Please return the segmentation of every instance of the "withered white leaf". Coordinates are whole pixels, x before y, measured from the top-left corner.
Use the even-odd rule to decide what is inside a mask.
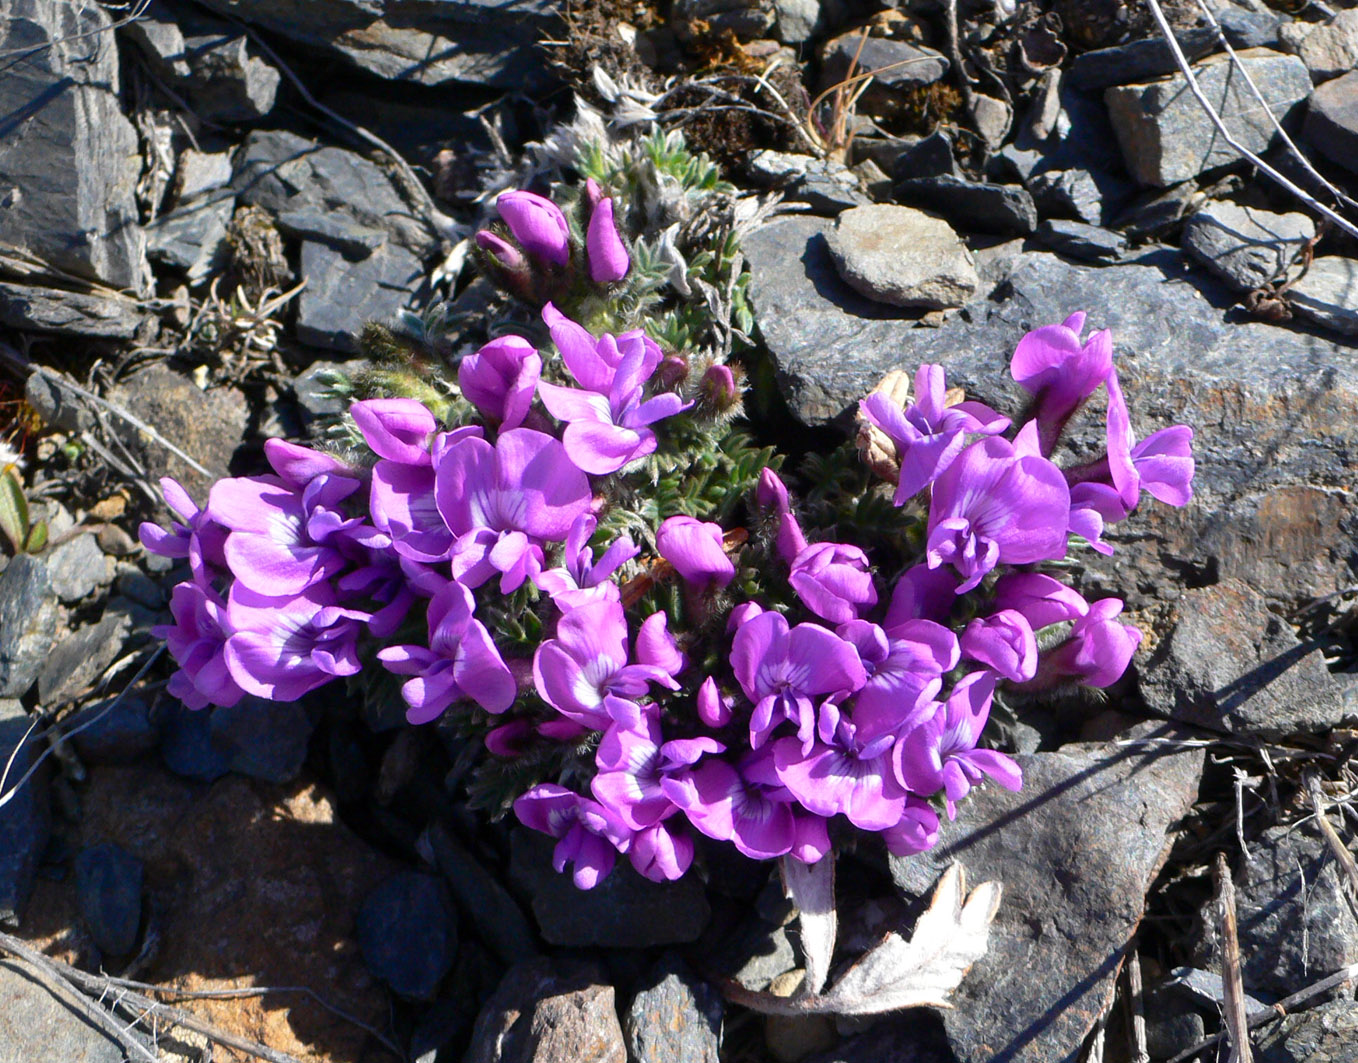
[[[826,994],[783,998],[728,985],[727,994],[736,1002],[768,1014],[821,1013],[843,1015],[869,1015],[919,1006],[948,1007],[948,994],[957,987],[973,963],[986,952],[990,925],[999,907],[1001,884],[988,881],[967,895],[962,867],[953,863],[941,877],[929,907],[920,918],[909,942],[893,932],[852,966]]]
[[[813,864],[807,864],[789,856],[781,858],[781,869],[785,892],[799,910],[798,924],[806,972],[803,986],[809,994],[820,993],[828,976],[837,934],[837,917],[834,892],[834,855],[830,854]]]

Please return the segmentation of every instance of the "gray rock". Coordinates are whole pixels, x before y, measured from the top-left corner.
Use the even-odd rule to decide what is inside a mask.
[[[249,122],[264,117],[272,110],[281,80],[280,72],[261,57],[250,54],[253,48],[248,36],[227,24],[221,31],[185,38],[185,53],[192,72],[191,100],[195,108],[203,117],[216,122]]]
[[[1236,49],[1277,46],[1279,39],[1279,30],[1284,21],[1279,15],[1260,4],[1257,8],[1227,2],[1216,9],[1215,16],[1229,44]]]
[[[776,19],[775,28],[775,36],[778,41],[787,44],[800,44],[813,38],[823,26],[825,21],[820,0],[772,0]]]
[[[777,15],[772,0],[675,0],[671,8],[671,23],[682,38],[692,37],[694,31],[689,28],[693,23],[704,23],[709,32],[730,33],[741,41],[748,41],[767,36],[774,27]]]
[[[1248,858],[1235,876],[1237,919],[1244,985],[1253,993],[1282,997],[1358,960],[1358,922],[1344,896],[1343,874],[1318,829],[1312,824],[1272,827],[1249,844]],[[1203,912],[1205,926],[1214,927],[1218,922],[1210,904]]]
[[[362,258],[352,259],[324,244],[307,240],[302,247],[301,274],[309,283],[298,299],[296,334],[301,342],[312,346],[352,353],[359,351],[358,336],[368,321],[389,322],[410,302],[425,282],[425,271],[420,258],[398,244],[388,243]]]
[[[1038,219],[1036,208],[1028,191],[1020,186],[973,182],[957,177],[940,176],[928,178],[909,179],[896,183],[894,197],[899,201],[936,211],[953,223],[970,231],[1011,235],[1026,235],[1035,229]]]
[[[1141,919],[1146,892],[1163,859],[1168,829],[1188,811],[1196,797],[1204,754],[1182,748],[1182,733],[1147,729],[1138,735],[1148,744],[1069,745],[1060,752],[1019,755],[1025,782],[1019,794],[990,787],[969,796],[933,851],[906,859],[891,858],[892,875],[907,894],[925,894],[949,863],[961,861],[972,884],[995,879],[1004,884],[1004,901],[991,931],[990,948],[953,995],[943,1020],[953,1052],[962,1063],[998,1060],[1026,1063],[1075,1058],[1087,1033],[1111,1001],[1122,951]]]
[[[627,1051],[615,1007],[614,989],[603,983],[596,967],[571,960],[542,958],[517,965],[509,971],[479,1014],[463,1063],[627,1063]]]
[[[118,54],[110,15],[100,6],[69,0],[9,0],[0,14],[0,35],[8,57],[0,92],[0,162],[0,241],[26,248],[59,268],[121,288],[144,289],[148,278],[134,192],[141,168],[137,135],[121,111]]]
[[[163,705],[157,721],[160,733],[159,749],[162,761],[171,772],[184,778],[202,782],[212,782],[226,775],[230,770],[230,757],[223,751],[214,746],[211,739],[211,710],[189,710],[177,701],[167,706]]]
[[[1182,237],[1184,250],[1238,290],[1249,291],[1278,278],[1315,233],[1315,225],[1309,217],[1300,213],[1279,214],[1227,202],[1210,201],[1192,215],[1184,227]]]
[[[773,926],[760,919],[752,919],[740,930],[722,941],[719,947],[712,953],[710,963],[712,969],[722,972],[751,991],[764,991],[777,978],[797,967],[797,955],[786,928],[781,925]]]
[[[195,200],[183,202],[167,213],[159,216],[146,226],[148,258],[153,262],[184,273],[191,285],[199,285],[219,270],[225,260],[228,232],[235,205],[234,196],[218,193],[206,193]]]
[[[85,1020],[73,1007],[50,993],[37,975],[26,965],[14,960],[0,959],[0,1000],[5,1004],[0,1009],[0,1063],[34,1063],[47,1060],[80,1063],[124,1063],[125,1057],[122,1047],[117,1041]]]
[[[841,213],[825,238],[844,282],[865,296],[891,305],[922,309],[938,309],[962,306],[975,292],[980,282],[971,252],[945,221],[911,208],[888,205],[858,207]]]
[[[1264,599],[1244,583],[1228,578],[1215,586],[1185,591],[1176,608],[1177,615],[1169,633],[1139,665],[1142,694],[1152,709],[1178,720],[1232,734],[1276,737],[1295,733],[1327,731],[1344,719],[1338,684],[1328,670],[1321,648],[1301,642],[1287,622],[1267,609]]]
[[[1086,91],[1100,90],[1112,86],[1126,85],[1173,73],[1178,69],[1174,55],[1165,41],[1157,33],[1150,37],[1124,44],[1083,53],[1072,61],[1066,75],[1073,87]],[[1192,61],[1207,55],[1218,47],[1215,32],[1208,26],[1177,31],[1176,39],[1187,58]]]
[[[0,324],[13,329],[60,333],[97,338],[132,339],[145,316],[134,303],[117,298],[0,281]],[[4,214],[0,211],[0,227]]]
[[[1358,564],[1347,546],[1358,533],[1358,516],[1349,493],[1358,456],[1358,355],[1349,341],[1225,318],[1237,296],[1168,248],[1114,266],[1084,267],[1044,253],[1027,252],[1009,275],[1002,299],[976,300],[936,328],[917,328],[843,286],[824,245],[822,220],[779,219],[748,237],[742,246],[752,267],[751,299],[775,382],[796,418],[808,426],[850,419],[856,403],[888,370],[932,363],[947,365],[949,382],[1007,413],[1017,408],[1007,367],[1016,343],[1029,329],[1087,309],[1089,326],[1111,328],[1120,373],[1138,434],[1180,422],[1194,427],[1197,469],[1191,506],[1176,509],[1146,502],[1121,541],[1121,524],[1110,529],[1112,540],[1141,544],[1087,564],[1098,585],[1138,606],[1158,596],[1173,601],[1187,578],[1205,584],[1231,576],[1252,585],[1269,599],[1293,604],[1358,583]],[[1091,424],[1087,446],[1102,438],[1102,424]]]
[[[621,1020],[629,1059],[644,1063],[718,1063],[724,1004],[719,993],[692,973],[680,958],[672,954],[665,957],[650,973],[634,996]]]
[[[0,811],[0,925],[13,925],[20,921],[33,886],[37,865],[50,836],[50,817],[46,769],[41,769],[23,785]],[[33,765],[39,755],[41,742],[24,738],[33,722],[18,701],[0,697],[0,763],[8,763],[13,756],[7,788],[15,785]],[[9,1008],[0,1008],[0,1015],[6,1014]],[[14,755],[22,740],[23,748]],[[0,1052],[5,1042],[0,1041]]]
[[[53,590],[61,601],[71,603],[80,601],[100,586],[112,581],[112,573],[103,553],[99,548],[94,533],[86,532],[75,536],[49,548],[43,555]]]
[[[895,180],[906,180],[945,176],[959,176],[953,152],[952,140],[944,130],[936,131],[899,151],[894,157],[890,171]]]
[[[208,0],[204,6],[245,21],[313,49],[339,55],[356,66],[385,79],[433,86],[460,80],[502,89],[531,90],[547,84],[546,71],[535,45],[553,30],[559,30],[555,0],[466,0],[458,3],[430,5],[419,0],[390,0],[380,4],[367,0],[332,0],[319,6],[307,0]]]
[[[98,948],[105,953],[119,955],[129,954],[136,945],[141,919],[141,899],[143,879],[143,866],[140,860],[116,844],[105,843],[83,849],[74,861],[77,897],[83,919]]]
[[[1358,260],[1339,256],[1322,256],[1314,259],[1305,274],[1288,291],[1289,300],[1299,313],[1321,325],[1347,335],[1358,335]]]
[[[537,949],[532,931],[522,909],[501,883],[442,823],[436,823],[429,829],[428,838],[436,865],[452,893],[460,911],[465,913],[477,934],[497,956],[508,965],[535,956]]]
[[[830,1050],[805,1058],[802,1063],[956,1063],[940,1018],[930,1009],[913,1009],[909,1011],[894,1013],[877,1019],[867,1031],[848,1038]]]
[[[1135,193],[1135,188],[1123,178],[1108,172],[1077,168],[1065,170],[1046,170],[1033,174],[1026,184],[1038,211],[1045,217],[1074,218],[1090,224],[1107,224]]]
[[[430,229],[418,217],[382,169],[360,154],[333,147],[326,147],[284,131],[252,131],[238,151],[232,184],[242,204],[261,206],[277,216],[302,211],[332,215],[336,224],[354,223],[359,228],[384,230],[394,242],[420,257],[434,252],[438,242]]]
[[[281,213],[276,220],[279,231],[296,238],[313,240],[357,258],[366,256],[386,242],[387,234],[384,230],[361,225],[342,215],[307,208]]]
[[[233,172],[232,158],[229,152],[206,153],[190,148],[180,153],[177,162],[173,186],[176,202],[187,202],[207,193],[216,191],[230,184]]]
[[[1358,173],[1358,69],[1316,87],[1309,101],[1304,128],[1305,137],[1311,147],[1325,157],[1352,173]]]
[[[1107,88],[1104,95],[1129,173],[1145,186],[1165,187],[1192,178],[1206,170],[1236,162],[1241,157],[1221,138],[1180,74],[1162,81]],[[1195,73],[1203,92],[1244,148],[1262,154],[1279,137],[1269,114],[1282,121],[1311,93],[1311,81],[1304,64],[1298,58],[1253,48],[1236,55],[1270,106],[1261,107],[1244,80],[1223,57],[1215,57],[1197,66]]]
[[[1100,227],[1079,222],[1056,219],[1042,222],[1035,233],[1035,238],[1054,251],[1067,257],[1092,262],[1109,262],[1118,260],[1126,250],[1127,242],[1122,234]]]
[[[120,28],[125,37],[134,43],[159,76],[175,81],[188,78],[191,72],[185,53],[185,39],[171,11],[163,0],[148,0],[141,8],[141,15]]]
[[[1255,1057],[1260,1063],[1358,1063],[1358,1003],[1348,1000],[1335,1000],[1306,1011],[1289,1015],[1275,1028],[1268,1030],[1260,1040]]]
[[[155,428],[162,435],[210,471],[207,478],[131,425],[124,428],[124,442],[142,462],[152,480],[168,475],[181,482],[194,498],[205,498],[211,483],[227,475],[231,457],[245,435],[248,413],[244,394],[226,386],[205,391],[183,376],[158,361],[132,375],[110,391],[109,398]]]
[[[210,712],[209,739],[211,745],[225,756],[229,770],[267,782],[279,784],[293,781],[302,770],[314,725],[305,708],[296,702],[271,702],[248,694],[234,706],[213,708]]]
[[[51,704],[66,695],[77,693],[96,682],[107,667],[122,653],[131,627],[131,618],[109,607],[97,623],[85,625],[59,639],[42,665],[38,678],[39,695],[42,701]]]
[[[12,558],[0,577],[0,698],[20,697],[26,693],[36,679],[53,645],[59,618],[57,601],[46,566],[36,557],[22,554]]]
[[[1163,1060],[1171,1058],[1184,1048],[1201,1040],[1205,1033],[1205,1024],[1202,1015],[1183,999],[1170,997],[1162,991],[1152,991],[1145,999],[1146,1038],[1147,1052],[1152,1059]]]
[[[115,704],[112,699],[92,704],[73,717],[66,731],[82,761],[94,764],[120,763],[136,759],[155,750],[160,736],[151,720],[149,706],[142,698],[124,697]]]
[[[1161,192],[1149,192],[1136,199],[1114,218],[1112,226],[1121,231],[1131,240],[1140,240],[1152,237],[1163,237],[1176,227],[1197,195],[1197,184],[1193,181],[1187,181]]]
[[[457,949],[456,923],[450,912],[443,884],[435,877],[415,872],[401,872],[386,880],[365,898],[356,919],[356,934],[367,968],[401,996],[418,1000],[431,1000],[441,979],[453,966]]]
[[[1306,66],[1316,84],[1347,74],[1358,66],[1358,9],[1339,10],[1331,20],[1318,26],[1301,41],[1297,53]]]
[[[870,200],[860,189],[857,174],[841,163],[798,154],[779,152],[766,149],[755,152],[745,165],[750,180],[765,187],[777,187],[788,200],[808,203],[816,213],[833,215],[848,208],[869,204]]]
[[[74,432],[86,430],[94,424],[94,419],[80,396],[59,381],[34,371],[25,382],[25,399],[45,424],[59,431]]]
[[[948,71],[949,62],[940,52],[903,41],[870,36],[864,42],[861,31],[855,30],[829,40],[821,49],[822,71],[818,92],[827,90],[841,83],[848,76],[851,64],[855,74],[873,73],[873,80],[859,100],[859,111],[873,115],[890,113],[901,108],[907,95],[920,87],[940,81]]]
[[[555,840],[528,830],[515,830],[511,836],[510,881],[532,899],[532,910],[543,938],[550,944],[580,947],[638,948],[692,942],[701,935],[711,915],[702,884],[691,874],[673,882],[654,883],[641,876],[623,859],[605,879],[589,891],[577,889],[570,874],[558,874],[551,865]]]

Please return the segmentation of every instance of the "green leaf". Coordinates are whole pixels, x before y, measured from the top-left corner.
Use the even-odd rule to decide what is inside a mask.
[[[0,530],[9,540],[15,552],[23,550],[29,534],[29,511],[22,484],[14,466],[7,466],[0,475]]]
[[[48,540],[48,524],[44,521],[39,521],[30,528],[24,547],[24,551],[30,554],[36,554],[44,548]]]

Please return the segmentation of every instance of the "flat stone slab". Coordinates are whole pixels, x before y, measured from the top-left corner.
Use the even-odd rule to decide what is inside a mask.
[[[972,254],[951,227],[941,219],[911,208],[884,204],[853,208],[839,215],[827,236],[830,249],[843,280],[858,292],[877,301],[908,308],[937,309],[960,306],[974,294],[980,283]]]
[[[1168,829],[1188,812],[1197,795],[1204,753],[1183,747],[1184,733],[1150,726],[1132,733],[1130,743],[1067,746],[1059,752],[1019,755],[1025,783],[1017,794],[989,785],[960,804],[957,821],[944,826],[937,848],[910,858],[891,858],[892,877],[907,894],[925,894],[948,865],[960,861],[971,884],[997,879],[1004,886],[988,949],[952,996],[953,1007],[942,1013],[951,1047],[960,1063],[1045,1063],[1076,1059],[1083,1041],[1112,998],[1124,948],[1141,921],[1145,895],[1166,854]]]

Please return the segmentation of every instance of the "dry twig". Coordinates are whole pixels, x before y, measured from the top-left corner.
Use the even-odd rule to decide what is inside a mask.
[[[1218,852],[1214,864],[1214,876],[1218,897],[1223,958],[1222,963],[1225,1021],[1230,1047],[1227,1063],[1253,1063],[1241,974],[1241,964],[1237,928],[1234,886],[1224,853]]]
[[[1326,814],[1324,800],[1318,776],[1308,772],[1304,779],[1315,817],[1329,847],[1340,867],[1345,881],[1342,891],[1352,911],[1358,918],[1358,863],[1339,835]]]

